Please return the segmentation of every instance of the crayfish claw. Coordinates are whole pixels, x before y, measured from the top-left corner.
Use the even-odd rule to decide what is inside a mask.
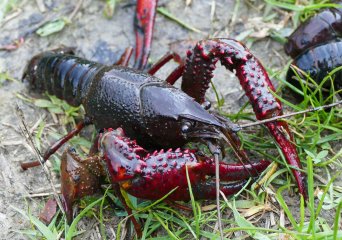
[[[99,159],[96,155],[83,160],[82,160],[71,147],[68,150],[64,152],[62,157],[61,164],[61,185],[62,201],[64,210],[66,214],[67,221],[71,224],[73,217],[72,208],[75,201],[85,196],[92,195],[100,189],[100,176],[104,175],[101,164],[99,164]]]

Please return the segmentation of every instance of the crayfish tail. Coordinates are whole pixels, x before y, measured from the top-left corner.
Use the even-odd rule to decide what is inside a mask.
[[[41,92],[47,91],[50,95],[56,95],[58,98],[66,100],[70,105],[79,106],[88,94],[91,81],[104,67],[103,65],[76,57],[69,53],[73,53],[68,49],[66,50],[55,50],[44,52],[32,58],[26,67],[23,77],[29,84],[31,89]]]

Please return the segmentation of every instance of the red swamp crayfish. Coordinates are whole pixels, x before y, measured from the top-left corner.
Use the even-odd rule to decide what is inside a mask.
[[[76,106],[83,105],[86,113],[85,119],[77,125],[75,129],[52,146],[44,155],[45,161],[63,144],[89,124],[94,124],[99,133],[86,159],[81,159],[71,147],[64,152],[61,165],[62,199],[68,221],[72,220],[72,205],[78,198],[95,193],[105,177],[109,178],[117,195],[124,205],[129,215],[133,214],[121,194],[120,188],[139,198],[155,200],[164,196],[176,188],[174,192],[167,197],[171,200],[189,200],[188,183],[186,177],[187,169],[195,199],[215,199],[215,164],[213,159],[196,150],[183,149],[184,145],[189,142],[204,142],[213,154],[223,155],[222,149],[228,144],[232,147],[241,163],[235,164],[219,163],[220,190],[227,195],[240,191],[249,176],[257,176],[270,164],[264,160],[251,164],[236,134],[240,127],[212,111],[208,111],[208,106],[205,100],[205,93],[213,76],[213,72],[218,61],[230,71],[234,71],[252,106],[258,120],[282,115],[282,107],[280,101],[271,94],[275,90],[265,69],[243,44],[231,39],[211,39],[198,42],[187,54],[185,61],[176,54],[167,55],[145,72],[126,67],[132,52],[129,48],[115,66],[108,66],[76,57],[70,49],[60,49],[41,53],[32,58],[26,68],[23,77],[29,84],[30,88],[40,92],[45,91],[67,101],[71,105]],[[300,170],[301,166],[292,135],[286,122],[276,120],[265,124],[280,147],[288,163],[293,167],[292,172],[297,182],[300,194],[307,198],[305,177]],[[139,69],[144,68],[149,50],[152,27],[151,22],[138,21],[137,42],[141,41],[136,54],[136,64]],[[172,57],[181,64],[164,82],[152,75]],[[40,162],[22,163],[22,169],[38,166]],[[175,88],[172,84],[182,76],[181,89]],[[139,237],[141,228],[133,216],[132,219]]]
[[[201,104],[204,100],[204,93],[207,88],[217,61],[231,70],[235,70],[242,86],[249,98],[258,119],[264,119],[282,114],[281,103],[271,94],[269,89],[274,90],[266,72],[258,60],[239,42],[229,39],[213,39],[199,42],[188,54],[183,75],[182,91],[151,75],[121,66],[106,66],[56,51],[45,52],[36,56],[31,60],[25,73],[25,77],[33,89],[49,92],[75,106],[83,104],[87,120],[79,124],[73,135],[81,130],[85,124],[93,123],[98,130],[102,129],[88,159],[82,160],[70,150],[64,154],[62,162],[62,191],[66,210],[70,220],[72,203],[77,199],[94,192],[100,183],[100,177],[106,174],[103,165],[104,161],[113,185],[119,185],[134,196],[147,199],[159,199],[176,187],[179,188],[168,198],[176,200],[189,200],[188,187],[185,172],[185,164],[189,169],[191,184],[199,190],[194,192],[196,198],[215,198],[215,185],[205,177],[214,175],[214,160],[191,151],[179,149],[187,142],[196,141],[205,142],[213,152],[228,143],[233,147],[239,158],[248,163],[246,153],[240,149],[240,143],[233,129],[237,128],[227,120],[213,113],[206,111]],[[273,121],[265,124],[281,148],[288,162],[293,166],[301,168],[297,153],[289,130],[286,121]],[[255,175],[266,168],[270,162],[260,161],[260,163],[231,165],[220,162],[220,179],[228,181],[245,179],[251,173]],[[244,181],[227,185],[221,184],[222,191],[228,195],[237,191],[243,186]],[[301,193],[306,197],[305,178],[300,171],[293,170]],[[149,153],[143,148],[152,149],[156,147],[161,148],[178,148],[178,149]],[[31,164],[22,164],[25,169]]]
[[[305,73],[306,73],[319,84],[320,84],[327,75],[334,69],[342,65],[342,39],[342,16],[341,1],[336,1],[336,5],[340,7],[323,9],[313,16],[304,22],[289,36],[288,41],[284,46],[285,52],[295,60],[291,63]],[[334,73],[334,87],[337,91],[342,89],[342,71],[338,71]],[[297,81],[294,81],[295,71],[291,67],[288,71],[286,78],[288,82],[290,82],[296,86],[300,86]],[[324,84],[324,86],[329,89],[330,87],[330,81]],[[302,76],[304,80],[306,78]]]

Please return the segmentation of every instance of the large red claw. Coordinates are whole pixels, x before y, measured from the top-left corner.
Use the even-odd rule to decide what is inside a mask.
[[[197,102],[202,103],[205,101],[205,93],[213,76],[213,72],[218,61],[228,69],[234,71],[252,106],[258,120],[260,120],[282,115],[282,107],[280,102],[271,92],[276,90],[270,80],[266,71],[258,59],[253,56],[245,46],[236,40],[228,39],[212,39],[201,41],[194,47],[193,51],[188,51],[185,68],[183,76],[182,89],[186,93],[196,99]],[[301,169],[301,164],[294,144],[292,135],[286,122],[278,121],[265,124],[279,145],[288,163],[295,168],[297,168],[292,170],[298,185],[300,193],[307,199],[305,179],[304,174],[296,169]]]
[[[156,151],[151,154],[147,153],[144,149],[128,138],[122,136],[118,136],[116,131],[107,131],[100,137],[99,142],[101,143],[100,150],[104,155],[107,162],[109,172],[113,183],[118,183],[125,190],[132,195],[139,198],[154,200],[161,198],[172,191],[176,189],[167,199],[181,201],[186,201],[190,200],[186,170],[187,168],[194,195],[196,199],[215,199],[216,195],[215,176],[215,163],[213,159],[204,156],[200,156],[193,150],[173,149]],[[227,195],[238,192],[244,185],[249,177],[254,177],[267,168],[270,162],[264,160],[251,164],[228,164],[220,162],[219,166],[220,170],[220,179],[225,182],[220,182],[220,190]]]
[[[144,69],[147,63],[150,52],[153,32],[153,28],[155,19],[156,9],[158,0],[151,0],[147,1],[143,0],[138,0],[137,3],[135,21],[134,23],[136,38],[135,65],[135,69]]]

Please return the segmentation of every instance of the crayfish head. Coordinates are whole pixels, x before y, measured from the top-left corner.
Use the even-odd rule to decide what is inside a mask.
[[[167,84],[161,83],[152,85],[144,86],[141,92],[141,114],[143,118],[144,132],[147,136],[162,147],[179,147],[190,141],[196,141],[209,138],[212,139],[216,139],[220,138],[221,130],[226,127],[225,123],[209,112],[192,98],[180,90]]]
[[[214,113],[211,113],[211,116],[215,118],[220,124],[216,124],[214,125],[199,121],[187,118],[183,118],[182,132],[185,137],[191,141],[202,142],[206,144],[209,148],[212,153],[220,153],[224,154],[223,150],[228,146],[234,146],[234,142],[239,141],[236,133],[240,130],[239,126],[233,123],[228,119]]]
[[[188,142],[201,142],[207,144],[209,140],[215,145],[227,146],[227,134],[232,131],[231,129],[237,127],[226,119],[214,113],[208,111],[191,97],[180,90],[172,86],[161,83],[159,84],[144,86],[141,92],[141,110],[144,121],[144,127],[145,135],[163,147],[179,147]]]

